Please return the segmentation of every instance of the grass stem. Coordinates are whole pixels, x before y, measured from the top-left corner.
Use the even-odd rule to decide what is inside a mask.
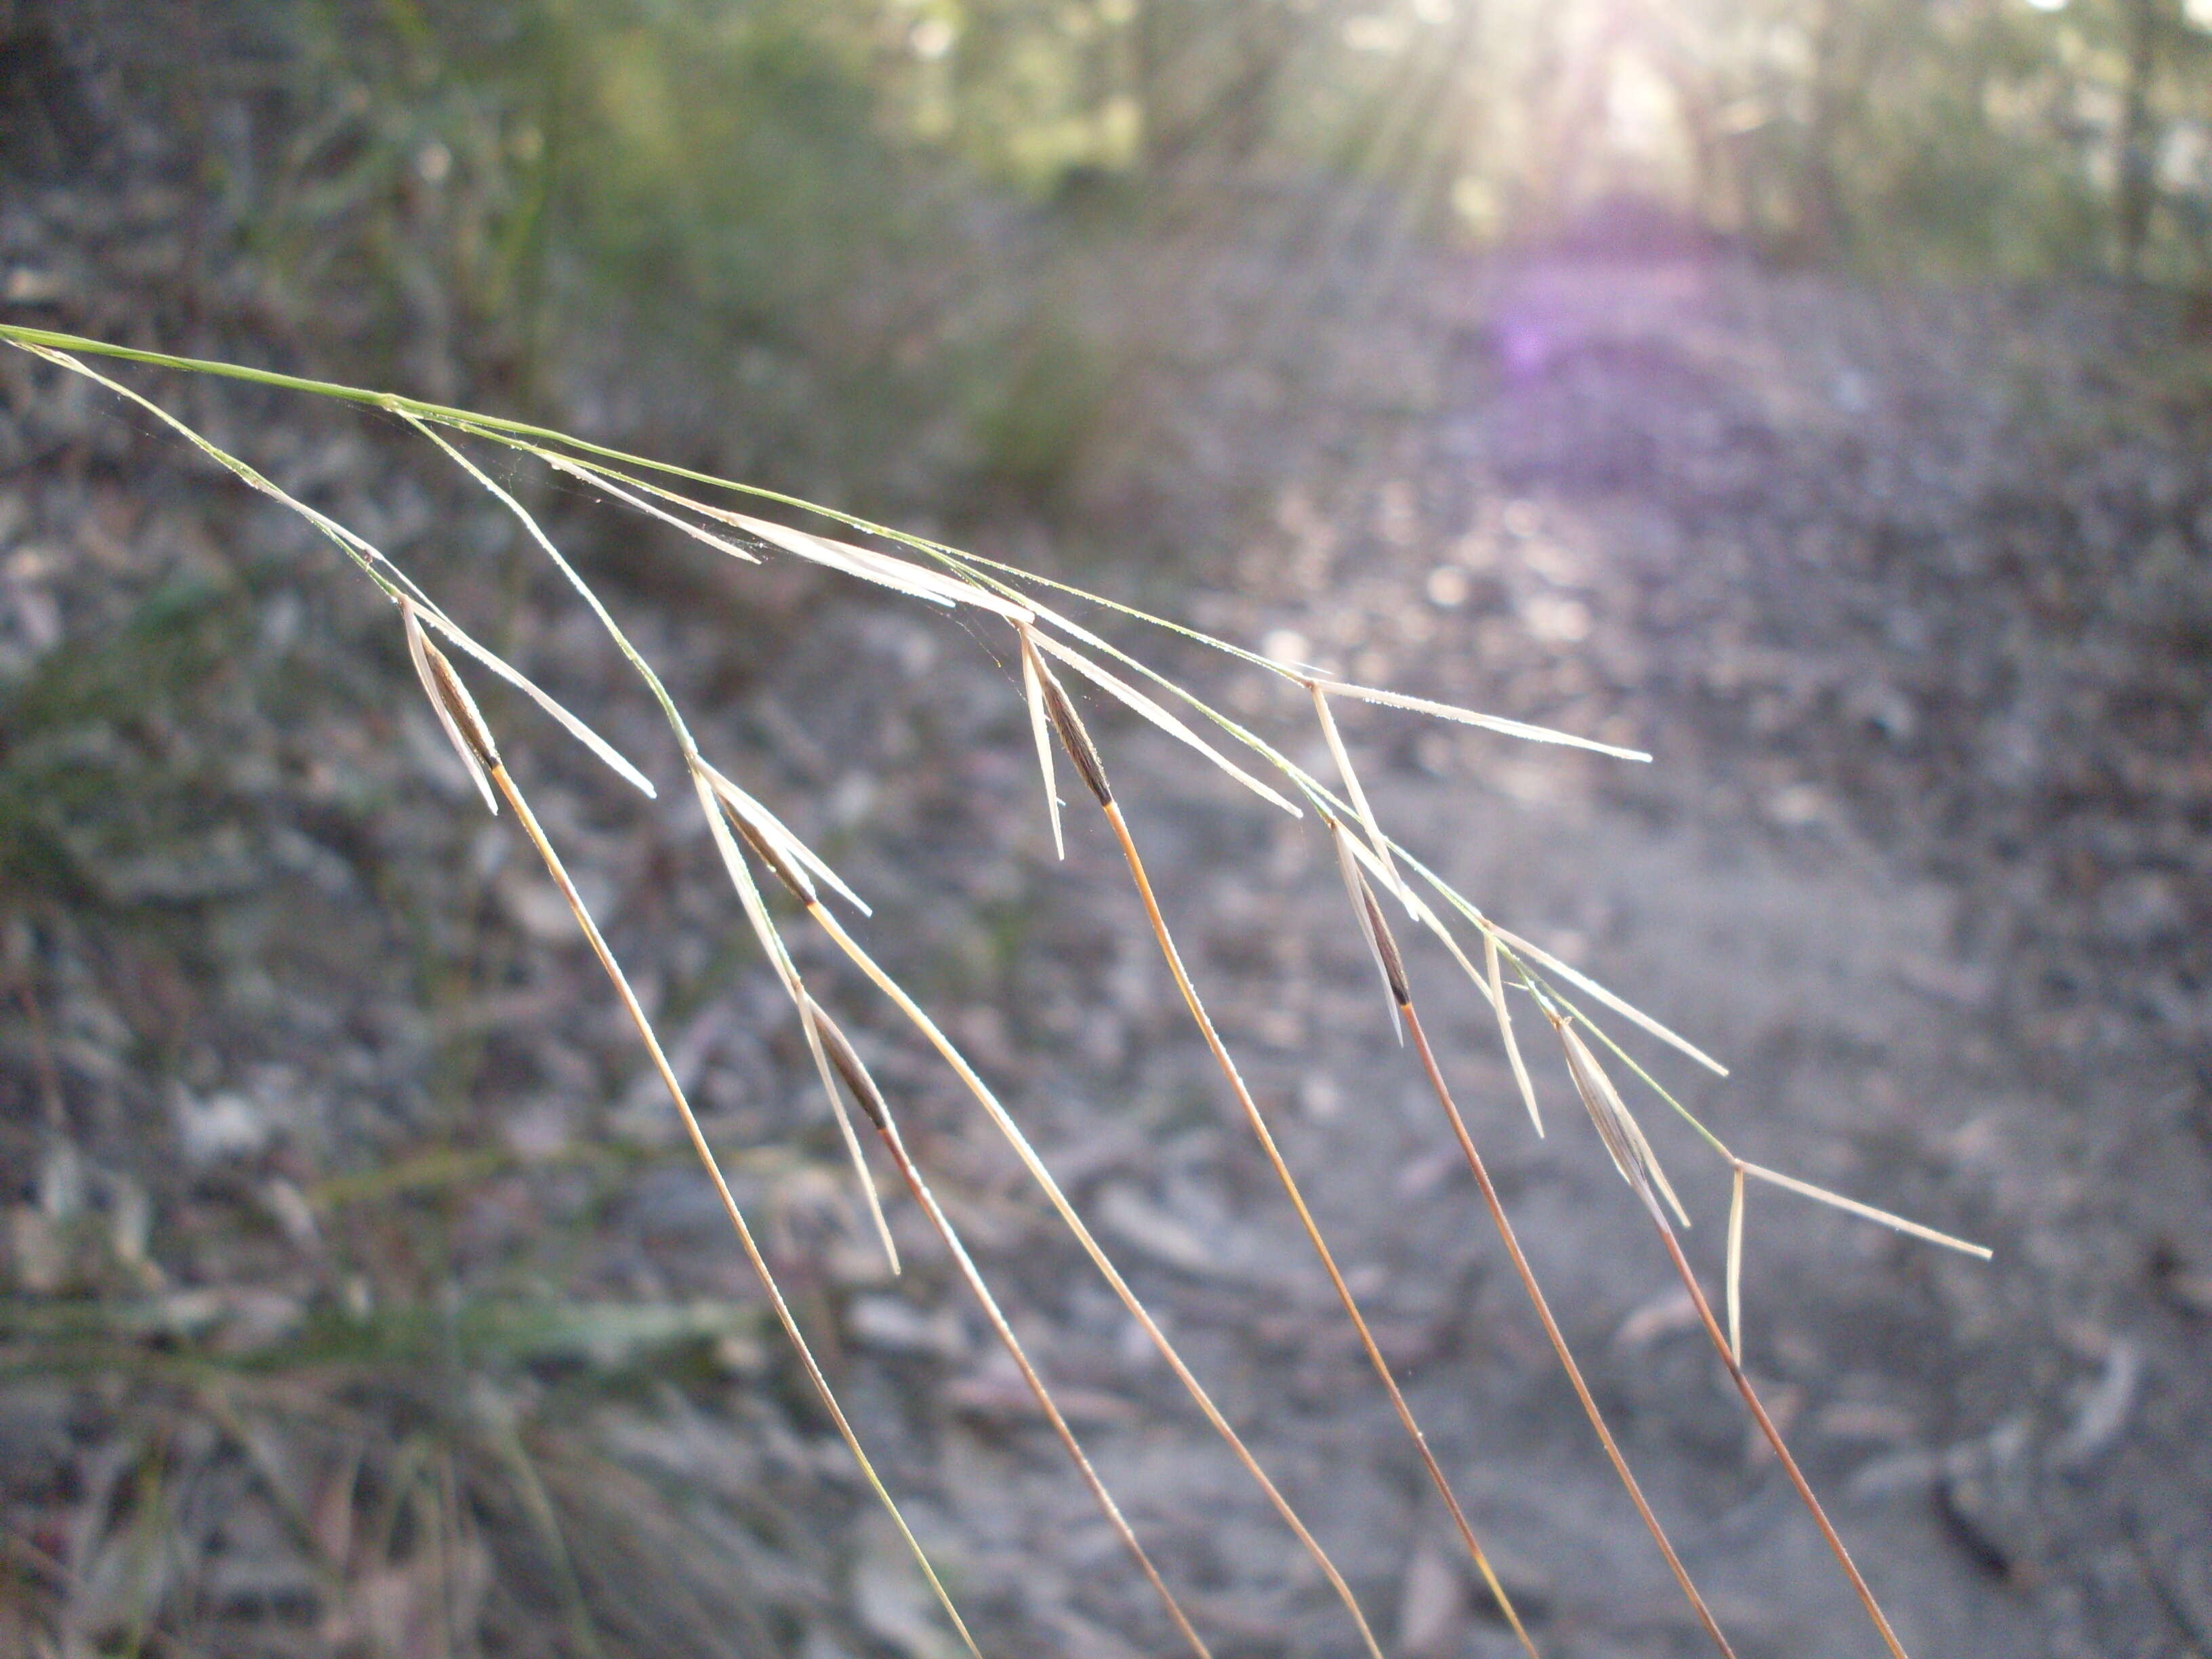
[[[1080,1443],[959,1237],[906,1149],[894,1121],[886,1112],[874,1125],[917,1205],[921,1206],[962,1273],[1032,1395],[1113,1529],[1138,1563],[1182,1636],[1200,1659],[1211,1659],[1209,1650],[1190,1622]]]
[[[982,1108],[1132,1318],[1137,1322],[1206,1419],[1308,1553],[1354,1622],[1370,1659],[1383,1659],[1379,1644],[1345,1577],[1194,1374],[1153,1315],[1126,1280],[1029,1140],[970,1063],[925,1011],[861,947],[827,908],[817,902],[808,904],[809,914],[930,1042]]]
[[[1109,798],[1103,806],[1133,877],[1152,931],[1189,1012],[1236,1097],[1279,1184],[1283,1187],[1395,1411],[1496,1604],[1530,1659],[1538,1652],[1474,1530],[1390,1370],[1266,1121],[1202,1003],[1175,946],[1142,860],[1118,803]]]
[[[678,1109],[694,1150],[714,1186],[727,1218],[813,1389],[872,1491],[889,1515],[922,1572],[933,1593],[970,1655],[981,1659],[980,1650],[949,1594],[869,1459],[792,1311],[758,1243],[742,1212],[650,1023],[613,953],[523,795],[503,765],[495,765],[489,773],[563,896],[637,1030],[652,1061]]]
[[[1447,1085],[1410,998],[1401,1006],[1401,1013],[1433,1090],[1445,1114],[1523,1288],[1610,1462],[1703,1627],[1721,1654],[1733,1659],[1733,1650],[1654,1513],[1601,1412],[1517,1239],[1496,1188]]]
[[[1678,1275],[1689,1295],[1713,1347],[1722,1358],[1747,1408],[1831,1551],[1846,1574],[1859,1601],[1881,1636],[1890,1659],[1907,1659],[1907,1656],[1881,1607],[1790,1450],[1730,1345],[1683,1251],[1674,1230],[1647,1189],[1638,1189]]]

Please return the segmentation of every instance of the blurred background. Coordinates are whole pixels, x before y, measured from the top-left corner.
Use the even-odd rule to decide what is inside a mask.
[[[1507,924],[1596,974],[1735,1066],[1726,1082],[1636,1051],[1747,1155],[1993,1244],[1986,1267],[1754,1194],[1746,1291],[1749,1362],[1841,1528],[1923,1659],[2212,1654],[2212,9],[2195,0],[0,0],[0,315],[149,348],[407,392],[573,431],[939,537],[1368,681],[1654,751],[1644,769],[1381,711],[1343,715],[1382,818]],[[794,1370],[555,891],[503,821],[477,814],[377,598],[307,527],[218,474],[143,413],[11,350],[0,360],[0,1653],[938,1656],[952,1650]],[[550,527],[741,777],[877,905],[863,937],[941,1015],[1341,1564],[1393,1654],[1512,1651],[1203,1052],[1097,824],[1057,862],[1005,641],[775,561],[741,567],[487,455]],[[1687,1655],[1702,1650],[1500,1260],[1418,1073],[1389,1036],[1312,826],[1097,712],[1107,758],[1202,986],[1547,1653]],[[618,949],[866,1438],[991,1652],[1121,1656],[1172,1638],[912,1214],[893,1281],[853,1218],[842,1152],[781,994],[682,805],[628,795],[496,689],[483,693],[514,764]],[[1593,1138],[1557,1058],[1536,1056],[1553,1133],[1530,1134],[1483,1011],[1444,958],[1412,963],[1446,1060],[1565,1324],[1692,1571],[1747,1656],[1875,1651]],[[1195,1621],[1224,1656],[1353,1650],[1340,1611],[1010,1159],[883,1006],[826,957],[802,954],[892,1095],[984,1267]],[[403,427],[313,400],[127,368],[117,372],[369,538],[669,785],[666,732],[513,521]],[[1109,629],[1325,773],[1310,714],[1279,684],[1160,636]],[[1725,1172],[1648,1112],[1717,1284]]]

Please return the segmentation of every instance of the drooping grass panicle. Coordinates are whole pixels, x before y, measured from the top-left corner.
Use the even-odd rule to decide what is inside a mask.
[[[1493,1006],[1515,1079],[1540,1134],[1535,1096],[1512,1030],[1504,967],[1510,964],[1559,1033],[1577,1089],[1616,1166],[1648,1208],[1722,1358],[1895,1656],[1902,1655],[1875,1603],[1741,1372],[1740,1326],[1744,1184],[1750,1175],[1897,1230],[1986,1258],[1987,1249],[1737,1158],[1562,993],[1571,985],[1713,1071],[1726,1069],[1671,1030],[1552,955],[1495,924],[1405,848],[1385,837],[1353,772],[1328,705],[1338,696],[1630,759],[1649,757],[1614,746],[1284,665],[1139,609],[778,493],[624,453],[535,426],[381,393],[0,324],[0,337],[150,411],[251,487],[296,513],[332,541],[404,611],[411,659],[448,738],[489,805],[505,799],[549,865],[641,1035],[817,1390],[878,1497],[898,1518],[784,1303],[625,979],[490,743],[490,732],[431,630],[527,693],[603,760],[648,794],[653,787],[635,768],[537,685],[471,639],[390,560],[353,532],[274,485],[139,393],[88,368],[70,354],[100,354],[368,404],[407,419],[516,516],[584,599],[667,714],[748,920],[790,995],[866,1193],[875,1194],[835,1076],[857,1063],[801,982],[750,875],[743,850],[750,846],[815,919],[854,956],[962,1075],[1170,1365],[1326,1573],[1375,1652],[1372,1638],[1347,1587],[1120,1277],[1018,1129],[922,1012],[865,957],[821,902],[819,883],[852,892],[771,814],[703,763],[671,695],[589,589],[511,492],[431,427],[513,448],[739,558],[749,550],[702,528],[687,514],[735,530],[766,545],[938,605],[972,605],[1010,620],[1023,644],[1024,694],[1051,793],[1050,725],[1093,789],[1122,848],[1160,948],[1179,989],[1298,1214],[1455,1522],[1523,1644],[1528,1644],[1268,1132],[1180,960],[1094,744],[1046,658],[1050,657],[1295,816],[1287,799],[1224,756],[1168,708],[1103,663],[1150,684],[1261,757],[1321,808],[1395,1014],[1433,1072],[1400,959],[1363,866],[1375,881],[1400,893]],[[1350,805],[1256,734],[1141,659],[1030,598],[1035,589],[1069,592],[1304,685],[1314,700]],[[1606,1044],[1706,1138],[1732,1168],[1727,1334],[1723,1335],[1675,1237],[1661,1199],[1687,1224],[1679,1199],[1583,1034]],[[816,512],[913,550],[925,563],[791,528],[678,494],[641,472]],[[1409,870],[1483,935],[1485,962],[1479,974],[1437,914],[1413,896]],[[880,1096],[854,1090],[888,1144],[896,1141]],[[923,1569],[963,1639],[967,1632],[925,1559]],[[1345,827],[1354,817],[1368,830],[1364,842]]]

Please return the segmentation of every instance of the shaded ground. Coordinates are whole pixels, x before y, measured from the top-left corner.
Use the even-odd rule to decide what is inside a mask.
[[[1196,584],[1093,577],[1363,678],[1634,743],[1655,752],[1647,772],[1378,712],[1347,713],[1382,818],[1502,920],[1588,968],[1732,1063],[1723,1084],[1659,1053],[1653,1069],[1748,1154],[1996,1247],[1987,1267],[1759,1192],[1745,1316],[1753,1368],[1870,1576],[1920,1655],[2187,1655],[2212,1650],[2204,943],[2211,634],[2198,373],[2172,330],[2100,296],[1885,295],[1714,265],[1485,271],[1409,261],[1229,350],[1147,363],[1124,399],[1215,439],[1103,464],[1097,494],[1219,556]],[[14,1292],[3,1396],[10,1639],[81,1652],[149,1627],[174,1651],[940,1651],[895,1549],[852,1490],[568,922],[505,827],[482,823],[415,705],[389,617],[290,522],[246,505],[144,428],[10,363],[5,563],[9,1012],[0,1051]],[[1004,663],[953,628],[773,569],[759,576],[653,545],[541,489],[553,521],[726,757],[818,838],[879,912],[866,937],[945,1014],[1352,1577],[1394,1653],[1504,1652],[1451,1553],[1449,1533],[1241,1125],[1196,1043],[1095,820],[1057,868]],[[1599,1463],[1409,1061],[1395,1045],[1313,830],[1102,714],[1109,761],[1206,989],[1463,1495],[1553,1653],[1698,1650],[1656,1557]],[[1164,1626],[1037,1426],[912,1216],[915,1266],[885,1283],[836,1195],[835,1137],[703,838],[678,811],[642,807],[503,702],[520,771],[590,885],[919,1528],[948,1563],[988,1650],[1111,1655],[1165,1650]],[[1539,1069],[1553,1133],[1531,1138],[1492,1037],[1447,961],[1415,957],[1445,1054],[1557,1306],[1685,1554],[1747,1655],[1860,1654],[1871,1638],[1670,1293],[1663,1267],[1551,1057]],[[1080,1405],[1092,1448],[1223,1654],[1349,1651],[1349,1633],[1289,1544],[958,1097],[854,983],[830,980],[1042,1362]],[[275,476],[373,535],[564,692],[667,783],[663,742],[611,653],[524,563],[498,519],[360,423],[177,391]],[[1157,655],[1322,769],[1296,699],[1204,658]],[[158,202],[92,228],[17,209],[8,257],[159,233]],[[1717,1283],[1725,1183],[1650,1114]],[[996,516],[963,532],[988,552],[1074,561],[1066,537]],[[96,331],[132,326],[127,295],[42,313]],[[1232,320],[1271,274],[1231,264],[1208,291]]]

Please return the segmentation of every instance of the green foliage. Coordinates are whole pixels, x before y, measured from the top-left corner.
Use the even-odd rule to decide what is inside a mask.
[[[19,895],[70,895],[102,885],[94,870],[131,863],[157,843],[202,821],[210,807],[202,772],[174,742],[193,702],[220,672],[241,619],[206,582],[182,579],[153,592],[105,647],[52,653],[37,673],[0,703],[0,881]]]
[[[1105,349],[1057,308],[1048,308],[1035,319],[1016,343],[1011,365],[1002,376],[975,376],[974,423],[981,465],[986,475],[1033,494],[1048,494],[1064,480],[1099,417],[1109,389],[1111,364]]]

